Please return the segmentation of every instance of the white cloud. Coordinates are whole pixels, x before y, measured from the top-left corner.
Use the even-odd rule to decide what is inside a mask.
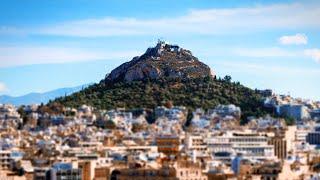
[[[305,55],[310,57],[316,61],[316,62],[320,63],[320,49],[308,49],[304,50]]]
[[[98,60],[102,60],[122,58],[131,58],[139,53],[135,51],[124,51],[120,52],[114,51],[91,51],[83,49],[71,48],[47,47],[35,47],[0,47],[0,67],[6,67],[24,65],[34,64],[57,63],[62,63],[80,61]]]
[[[270,48],[238,48],[234,50],[233,51],[234,54],[240,56],[246,57],[261,58],[280,57],[294,57],[299,56],[299,54],[298,52],[290,51],[276,47],[272,47]]]
[[[308,57],[311,58],[317,62],[320,63],[320,49],[315,49],[317,48],[312,49],[296,50],[288,50],[276,47],[271,47],[273,48],[237,48],[233,50],[232,51],[233,54],[237,56],[247,57],[254,58],[304,58]]]
[[[21,29],[19,29],[15,27],[5,26],[0,26],[0,34],[7,35],[21,35],[25,32]]]
[[[308,40],[307,36],[304,34],[294,34],[296,35],[287,36],[283,36],[279,38],[279,42],[284,45],[288,45],[293,44],[297,45],[302,44],[307,44]]]
[[[306,68],[296,67],[269,65],[260,64],[256,63],[240,62],[235,63],[233,62],[221,62],[220,65],[227,67],[231,69],[234,69],[234,71],[239,71],[241,72],[245,70],[247,72],[251,72],[254,74],[263,74],[268,73],[294,75],[301,74],[313,76],[320,76],[320,69],[316,68]]]
[[[94,37],[109,36],[138,35],[157,35],[161,36],[188,34],[204,34],[208,35],[215,34],[223,34],[248,33],[258,31],[266,31],[274,29],[286,29],[309,28],[320,28],[320,22],[317,17],[320,17],[320,6],[311,3],[301,4],[296,3],[294,4],[281,4],[261,6],[254,6],[246,8],[228,8],[197,10],[192,10],[183,16],[142,19],[134,18],[123,18],[107,17],[99,19],[85,19],[65,22],[39,27],[31,27],[24,29],[30,34],[54,35],[61,36]]]
[[[5,84],[1,82],[0,83],[0,92],[4,92],[7,91],[7,88]]]

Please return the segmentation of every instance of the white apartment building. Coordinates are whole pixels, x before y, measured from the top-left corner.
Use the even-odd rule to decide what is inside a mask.
[[[227,133],[213,135],[205,140],[208,146],[209,152],[211,153],[226,152],[230,153],[234,156],[237,154],[242,154],[243,158],[251,159],[255,160],[264,159],[275,159],[274,152],[274,146],[268,144],[269,137],[265,134],[263,134],[247,131],[249,132],[225,132]]]
[[[311,132],[311,129],[304,127],[298,127],[295,132],[295,141],[300,142],[306,142],[306,138],[309,132]]]
[[[204,141],[204,140],[203,136],[199,135],[200,134],[195,135],[191,134],[187,134],[185,139],[186,149],[189,151],[194,152],[198,155],[203,155],[207,154],[208,150],[207,144]]]

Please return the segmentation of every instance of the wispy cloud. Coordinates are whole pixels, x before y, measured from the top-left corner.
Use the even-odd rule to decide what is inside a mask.
[[[0,35],[23,35],[21,34],[27,33],[24,29],[20,29],[15,27],[5,26],[0,26]]]
[[[304,50],[305,55],[310,57],[316,61],[316,62],[320,63],[320,49],[308,49]]]
[[[242,62],[236,62],[238,63],[230,62],[222,62],[218,64],[236,70],[234,71],[248,72],[252,72],[252,73],[257,75],[262,74],[268,74],[272,73],[277,74],[292,75],[296,75],[300,74],[316,76],[320,76],[320,69],[316,68],[308,68],[294,67],[269,65],[267,66],[263,64],[254,63]]]
[[[0,83],[0,93],[3,92],[7,91],[7,88],[5,84],[1,82]]]
[[[294,34],[296,35],[287,36],[283,36],[279,38],[279,42],[284,45],[288,45],[295,44],[293,45],[307,44],[308,40],[307,36],[304,34]]]
[[[254,58],[311,58],[316,61],[314,62],[320,63],[320,49],[315,48],[313,49],[290,50],[288,50],[282,48],[276,47],[272,47],[270,48],[235,48],[232,52],[234,55],[238,56]]]
[[[199,10],[190,10],[187,14],[169,18],[165,17],[144,19],[132,18],[123,18],[107,17],[99,19],[85,19],[65,22],[37,27],[28,27],[24,30],[32,34],[36,34],[62,36],[91,37],[112,36],[135,35],[158,35],[203,34],[209,35],[213,34],[236,33],[248,33],[256,31],[266,31],[274,29],[283,29],[310,28],[320,28],[320,22],[317,17],[320,17],[320,6],[316,6],[312,4],[303,4],[296,3],[292,4],[282,4],[258,6],[254,6],[246,8],[203,9]]]
[[[301,53],[293,51],[289,51],[281,48],[276,47],[272,47],[270,48],[237,48],[233,50],[233,54],[237,55],[238,56],[249,57],[258,58],[262,58],[279,57],[295,57],[301,55]]]
[[[57,63],[61,63],[81,61],[98,60],[102,60],[122,58],[129,58],[134,56],[139,53],[135,51],[120,51],[122,52],[112,51],[99,51],[95,50],[91,51],[83,49],[73,48],[46,47],[31,47],[0,47],[0,67],[6,67],[23,65],[36,64]]]

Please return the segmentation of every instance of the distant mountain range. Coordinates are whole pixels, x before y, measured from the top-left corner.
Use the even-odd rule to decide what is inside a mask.
[[[21,96],[14,97],[12,96],[4,95],[0,96],[0,104],[12,104],[18,106],[22,105],[35,104],[48,103],[49,101],[50,100],[67,95],[71,95],[71,94],[79,91],[89,86],[91,84],[85,84],[87,85],[83,85],[75,87],[65,88],[61,88],[46,92],[42,93],[31,93]]]

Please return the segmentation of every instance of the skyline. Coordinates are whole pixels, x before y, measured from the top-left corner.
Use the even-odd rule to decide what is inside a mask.
[[[234,80],[252,88],[264,89],[269,88],[281,94],[290,92],[292,96],[320,100],[318,78],[320,74],[320,54],[319,39],[320,22],[316,20],[320,15],[320,4],[315,1],[304,1],[300,2],[290,1],[257,2],[243,1],[234,5],[235,1],[209,3],[211,1],[187,1],[183,4],[176,3],[135,1],[131,1],[121,5],[114,1],[92,3],[84,1],[53,2],[28,1],[30,3],[16,3],[12,1],[5,1],[1,7],[0,30],[0,95],[6,94],[14,96],[18,96],[32,92],[43,92],[59,88],[76,86],[99,81],[114,68],[124,62],[129,61],[135,56],[141,55],[147,48],[154,45],[159,37],[192,51],[195,56],[208,65],[218,76],[231,75]]]

